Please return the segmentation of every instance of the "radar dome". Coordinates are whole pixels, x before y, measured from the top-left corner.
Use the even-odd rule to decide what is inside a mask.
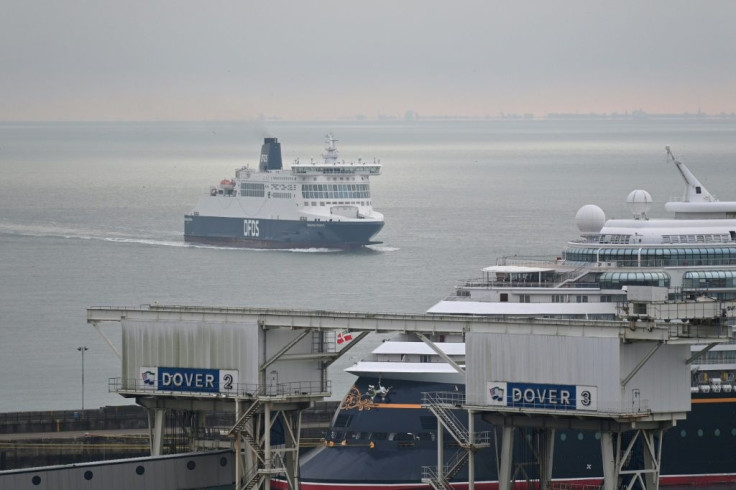
[[[650,194],[644,190],[633,190],[627,198],[627,203],[629,203],[631,210],[635,218],[639,219],[642,218],[646,218],[646,215],[653,200]]]
[[[598,206],[589,204],[584,206],[579,209],[576,215],[576,223],[579,230],[583,233],[599,233],[605,223],[605,212]]]

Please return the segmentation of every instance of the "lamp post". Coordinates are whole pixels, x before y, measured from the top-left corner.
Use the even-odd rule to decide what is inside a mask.
[[[82,382],[82,411],[84,411],[84,356],[85,352],[89,349],[85,346],[81,346],[76,349],[81,352],[82,362],[82,374],[81,378]]]

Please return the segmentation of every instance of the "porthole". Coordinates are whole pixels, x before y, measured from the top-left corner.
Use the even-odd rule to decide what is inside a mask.
[[[581,432],[579,432],[577,437],[578,439],[578,440],[582,441],[584,438],[584,434]]]
[[[714,431],[714,436],[719,437],[721,433],[720,429],[716,428]]]
[[[228,462],[228,459],[226,457],[222,457],[220,460],[220,464],[222,467],[227,466]]]
[[[92,471],[86,471],[84,474],[84,478],[89,481],[89,480],[93,479],[93,475],[94,476]]]
[[[560,436],[560,440],[564,442],[565,440],[566,442],[567,437],[566,433],[561,433]]]
[[[698,429],[697,432],[698,437],[702,437],[703,435],[703,431],[702,429]]]
[[[145,468],[142,466],[140,465],[136,467],[136,474],[141,475],[143,475],[145,472]]]
[[[600,432],[596,432],[595,434],[595,438],[596,440],[600,440],[601,438],[601,434]]]
[[[187,468],[190,470],[194,470],[196,466],[196,463],[193,461],[191,460],[187,462]]]
[[[41,484],[41,477],[37,475],[35,475],[32,479],[32,484],[36,486]]]
[[[687,434],[687,431],[684,429],[683,428],[680,432],[680,436],[683,438],[685,438]]]
[[[736,428],[732,428],[731,430],[731,434],[732,436],[736,436]]]

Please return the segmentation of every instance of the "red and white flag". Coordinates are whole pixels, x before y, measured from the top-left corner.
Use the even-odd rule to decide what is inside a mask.
[[[352,333],[347,330],[343,330],[337,334],[337,340],[336,340],[338,345],[351,341],[353,338]]]

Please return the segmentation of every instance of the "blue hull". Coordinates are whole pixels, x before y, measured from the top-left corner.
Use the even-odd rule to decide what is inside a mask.
[[[257,219],[186,215],[184,237],[187,242],[248,248],[278,248],[282,249],[299,248],[328,248],[351,249],[374,243],[371,239],[380,231],[384,223],[375,221],[308,221]]]
[[[378,380],[360,377],[354,386],[360,396],[348,397],[336,414],[331,429],[326,435],[326,445],[303,456],[301,466],[302,488],[312,490],[349,488],[355,490],[366,488],[429,488],[421,482],[422,466],[436,466],[436,417],[419,406],[422,392],[463,390],[465,386],[392,380],[382,380],[392,386],[386,399],[377,398],[368,403],[369,384],[377,385]],[[684,420],[664,435],[661,485],[684,484],[701,485],[736,481],[736,398],[731,394],[694,395],[692,410]],[[603,476],[599,435],[589,431],[557,430],[556,436],[553,479],[563,481],[599,483]],[[476,453],[476,482],[484,482],[477,488],[495,488],[498,479],[496,462],[498,457],[495,446],[500,440],[494,438],[495,444]],[[531,451],[524,438],[516,436],[514,458],[516,462],[531,462]],[[491,431],[498,436],[497,428],[478,417],[475,426],[477,431]],[[444,438],[446,459],[459,448],[447,433]],[[467,466],[452,481],[458,483],[468,481]],[[529,466],[525,468],[530,478],[538,478],[536,466]],[[457,411],[457,417],[464,417],[465,412]],[[632,468],[641,462],[631,461]]]

